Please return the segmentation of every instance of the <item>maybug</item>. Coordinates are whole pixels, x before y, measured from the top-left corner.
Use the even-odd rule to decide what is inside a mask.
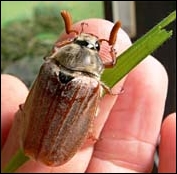
[[[62,11],[61,14],[65,23],[65,30],[67,34],[75,33],[74,37],[59,43],[56,43],[52,52],[49,56],[45,57],[45,63],[41,66],[40,71],[31,89],[25,103],[20,106],[22,117],[21,144],[25,154],[30,157],[49,166],[58,166],[67,162],[81,147],[87,138],[90,130],[92,126],[98,105],[98,102],[101,95],[101,89],[104,88],[107,92],[110,89],[100,81],[101,74],[105,68],[113,66],[115,62],[115,57],[114,44],[116,40],[118,30],[120,26],[120,22],[117,22],[112,29],[109,40],[99,38],[93,34],[83,32],[83,23],[81,26],[82,30],[80,33],[77,31],[72,29],[72,22],[70,14],[66,11]],[[103,63],[99,55],[100,46],[102,41],[106,41],[110,45],[111,49],[110,53],[112,58],[112,61],[108,63]]]

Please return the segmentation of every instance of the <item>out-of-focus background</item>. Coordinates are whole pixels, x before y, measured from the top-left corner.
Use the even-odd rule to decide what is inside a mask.
[[[22,79],[28,87],[30,86],[38,72],[40,67],[43,62],[43,58],[51,49],[54,43],[58,38],[60,34],[64,28],[63,21],[60,14],[60,10],[68,10],[72,14],[73,22],[88,18],[104,18],[103,7],[103,1],[94,1],[96,2],[88,1],[84,2],[76,1],[16,1],[1,1],[1,63],[1,72],[15,75]]]
[[[57,1],[1,1],[1,73],[8,73],[18,77],[29,87],[30,87],[36,76],[43,61],[43,57],[48,54],[52,47],[54,42],[57,40],[64,28],[63,21],[60,15],[61,10],[67,10],[72,14],[73,22],[76,22],[88,18],[103,18],[114,22],[120,20],[123,28],[130,36],[133,42],[139,38],[166,16],[176,9],[176,1]],[[152,54],[164,65],[169,77],[169,87],[164,116],[172,112],[176,111],[176,35],[176,22],[174,22],[168,27],[174,31],[172,38]]]

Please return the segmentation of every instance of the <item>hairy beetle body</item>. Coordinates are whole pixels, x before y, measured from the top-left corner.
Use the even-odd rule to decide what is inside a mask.
[[[96,49],[97,41],[98,39],[94,36],[88,35],[90,34],[86,34],[80,33],[82,34],[78,37],[72,40],[71,43],[65,45],[59,48],[55,47],[55,52],[50,56],[45,58],[46,60],[51,59],[55,59],[57,63],[65,67],[69,70],[72,70],[76,72],[85,72],[86,74],[90,74],[91,76],[95,76],[99,79],[102,72],[103,72],[104,66],[99,56],[97,48]]]
[[[67,75],[57,66],[52,62],[44,63],[38,76],[34,84],[30,94],[23,108],[23,121],[24,127],[22,141],[25,154],[30,156],[37,160],[41,161],[45,164],[55,166],[60,165],[64,163],[70,159],[81,146],[86,138],[93,121],[98,103],[98,99],[100,95],[100,86],[99,82],[95,79],[88,76],[84,76],[81,74],[76,76],[72,74]],[[62,71],[63,74],[60,76],[66,76],[65,80],[60,80],[59,75]],[[30,105],[34,103],[36,104],[32,107]],[[68,77],[70,80],[66,81]]]
[[[79,35],[77,31],[71,29],[71,20],[70,15],[67,11],[62,11],[62,15],[65,23],[65,29],[67,34],[72,32],[77,33],[75,37],[60,43],[55,44],[54,48],[51,54],[45,58],[45,62],[41,67],[40,71],[31,89],[26,101],[23,106],[20,107],[22,124],[21,129],[21,145],[26,155],[44,163],[45,164],[51,166],[57,166],[66,163],[81,147],[85,141],[92,126],[98,105],[102,87],[107,90],[108,88],[100,81],[100,77],[105,67],[109,67],[113,65],[115,61],[115,54],[113,46],[115,42],[118,29],[120,26],[119,22],[115,24],[111,32],[109,40],[101,39],[94,35],[81,32]],[[106,41],[111,47],[110,53],[112,57],[112,61],[108,64],[104,64],[99,56],[100,45],[102,41]]]

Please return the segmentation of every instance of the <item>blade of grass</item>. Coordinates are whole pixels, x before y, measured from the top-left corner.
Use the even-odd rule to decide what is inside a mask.
[[[165,27],[176,19],[176,11],[174,11],[168,16],[164,19],[146,34],[138,40],[128,49],[118,57],[118,59],[117,64],[113,67],[115,68],[105,70],[102,77],[103,81],[106,82],[107,85],[111,87],[115,84],[122,78],[132,69],[148,55],[150,54],[168,39],[172,36],[172,31],[167,31],[163,28]],[[13,172],[29,159],[29,158],[25,156],[21,150],[19,150],[16,155],[14,155],[7,165],[3,171],[4,172],[9,173]],[[110,79],[111,76],[111,81]]]
[[[26,156],[24,154],[20,149],[11,159],[9,162],[3,170],[4,173],[11,173],[15,171],[17,169],[28,160],[30,159]]]
[[[150,54],[166,41],[166,40],[170,38],[172,34],[172,31],[168,31],[163,28],[165,27],[176,19],[176,11],[175,11],[165,18],[147,33],[139,39],[128,49],[124,52],[117,58],[117,62],[116,64],[113,68],[105,70],[102,76],[102,80],[110,87],[114,85],[120,80],[129,72],[139,63]],[[111,81],[110,79],[111,76]]]

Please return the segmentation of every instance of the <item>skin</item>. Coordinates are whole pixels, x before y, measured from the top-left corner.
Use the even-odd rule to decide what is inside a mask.
[[[153,56],[149,56],[138,65],[120,82],[114,86],[112,90],[116,95],[110,95],[106,94],[101,100],[98,115],[93,126],[93,133],[97,140],[95,144],[87,142],[85,146],[67,163],[58,167],[47,167],[40,163],[33,160],[29,160],[19,168],[16,172],[29,172],[33,173],[40,172],[52,173],[59,172],[111,172],[124,173],[131,172],[135,173],[140,172],[151,172],[153,164],[153,157],[157,143],[159,139],[159,133],[161,133],[161,138],[159,150],[159,172],[176,172],[176,113],[170,115],[162,122],[162,120],[167,92],[168,78],[164,68]],[[1,115],[2,133],[1,143],[2,155],[2,168],[6,164],[19,148],[19,138],[18,134],[19,126],[19,116],[14,117],[20,103],[24,103],[28,93],[28,91],[24,84],[17,78],[6,74],[1,75],[1,88],[2,96],[1,101],[2,111]],[[90,26],[84,28],[84,31],[95,34],[102,38],[108,37],[113,25],[112,23],[104,20],[92,19],[84,21]],[[119,54],[131,45],[129,38],[124,31],[120,29],[117,41],[115,45],[116,50]],[[110,58],[106,45],[101,52],[103,60]],[[80,30],[80,22],[73,27]],[[64,40],[67,35],[62,35],[59,40]],[[119,94],[122,87],[124,92]],[[98,25],[100,29],[98,31]]]

